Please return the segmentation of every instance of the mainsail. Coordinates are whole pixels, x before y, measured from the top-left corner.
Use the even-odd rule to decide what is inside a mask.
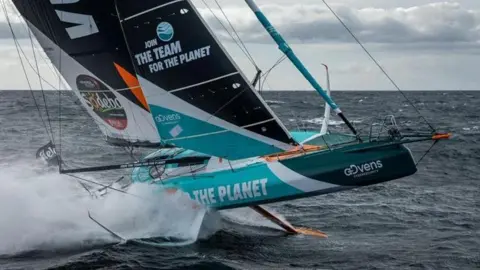
[[[150,110],[138,81],[134,74],[132,64],[116,14],[115,6],[113,0],[98,1],[94,0],[12,0],[16,7],[26,21],[29,27],[52,62],[73,90],[90,115],[95,121],[109,142],[116,145],[157,146],[160,142],[160,138],[151,117]]]
[[[161,1],[151,0],[140,1],[128,0],[116,0],[121,23],[132,58],[136,73],[142,87],[159,133],[163,141],[185,148],[220,157],[238,159],[278,152],[290,149],[297,144],[275,114],[261,98],[215,37],[189,0],[165,0]]]

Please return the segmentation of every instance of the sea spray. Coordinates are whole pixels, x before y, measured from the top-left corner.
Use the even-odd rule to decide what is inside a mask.
[[[108,195],[100,199],[93,199],[78,184],[75,179],[65,175],[60,175],[54,171],[46,171],[40,163],[26,162],[18,162],[13,164],[0,164],[0,182],[1,186],[0,191],[0,254],[14,254],[31,250],[46,249],[68,248],[89,245],[93,243],[112,243],[116,241],[106,232],[88,218],[87,212],[91,211],[92,215],[103,224],[127,238],[174,237],[184,239],[196,239],[200,229],[198,225],[192,228],[192,224],[198,224],[198,215],[203,215],[204,211],[192,208],[192,202],[185,195],[179,194],[174,197],[159,193],[149,185],[133,185],[128,191],[142,198],[111,191]]]

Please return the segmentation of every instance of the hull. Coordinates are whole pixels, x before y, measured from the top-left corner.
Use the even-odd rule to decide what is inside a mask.
[[[355,144],[332,150],[322,150],[283,159],[271,160],[259,157],[235,162],[230,162],[216,158],[212,158],[205,163],[203,170],[179,176],[169,177],[162,181],[155,181],[159,188],[179,191],[187,193],[191,199],[203,205],[216,209],[228,209],[276,202],[313,196],[371,185],[393,180],[414,174],[417,170],[413,158],[409,149],[402,145],[389,142],[368,142],[370,143]],[[152,168],[138,168],[134,170],[132,179],[137,182],[150,182],[154,179],[148,171]]]

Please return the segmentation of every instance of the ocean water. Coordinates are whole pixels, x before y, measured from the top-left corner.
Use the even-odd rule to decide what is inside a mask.
[[[409,177],[378,185],[327,195],[268,205],[267,207],[296,225],[320,229],[329,235],[328,240],[305,236],[289,236],[277,231],[276,227],[246,208],[207,214],[191,207],[187,198],[158,197],[148,186],[132,186],[130,195],[110,192],[103,199],[92,199],[73,177],[58,174],[57,168],[47,168],[35,159],[36,149],[49,142],[29,91],[0,91],[0,269],[480,269],[480,92],[405,92],[408,97],[430,123],[440,131],[453,132],[452,139],[436,145],[420,163],[418,173]],[[70,166],[82,166],[126,162],[145,154],[145,150],[135,150],[131,156],[125,150],[105,145],[94,123],[68,93],[63,93],[60,111],[57,92],[46,95],[53,130],[62,147],[62,154]],[[333,96],[358,129],[367,132],[371,122],[392,113],[403,130],[429,130],[408,102],[397,92],[334,92]],[[264,92],[264,97],[289,129],[320,129],[324,104],[314,92]],[[101,222],[128,239],[141,239],[157,245],[147,245],[130,241],[121,244],[88,218],[88,211]],[[78,175],[87,179],[108,183],[127,172]],[[419,160],[429,147],[429,142],[409,145],[415,157]],[[329,128],[338,131],[346,131],[346,126],[333,116]],[[39,91],[35,96],[39,101],[43,99]]]

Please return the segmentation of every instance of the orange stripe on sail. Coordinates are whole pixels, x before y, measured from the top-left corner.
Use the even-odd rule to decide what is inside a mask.
[[[114,63],[115,66],[120,75],[126,84],[130,89],[131,91],[144,107],[148,110],[149,110],[149,106],[148,105],[145,97],[139,83],[138,79],[124,68],[116,63]]]

